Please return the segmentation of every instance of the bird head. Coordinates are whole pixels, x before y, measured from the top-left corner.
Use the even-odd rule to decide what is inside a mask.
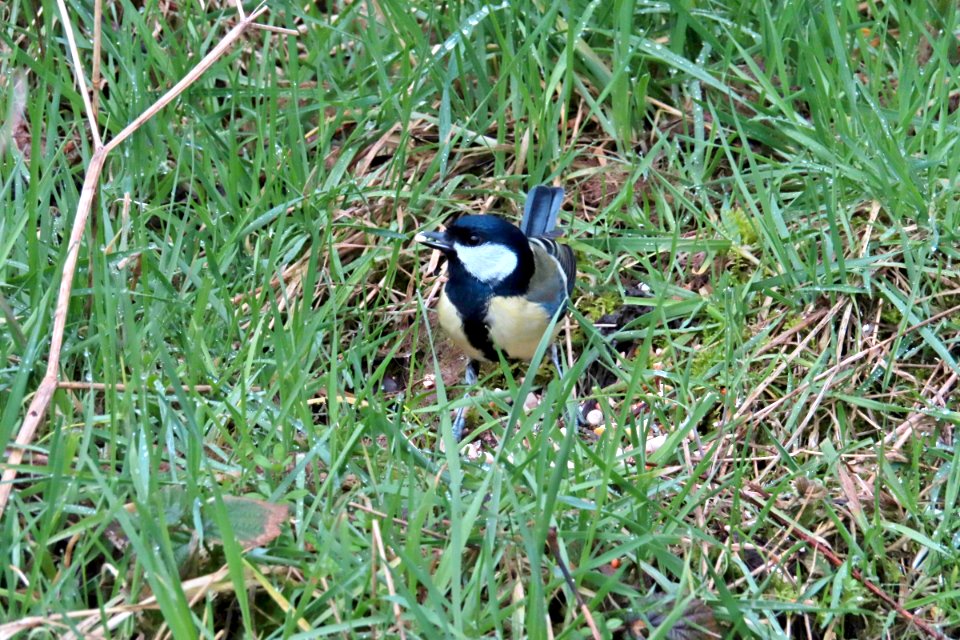
[[[518,228],[501,217],[493,215],[468,215],[455,220],[444,232],[420,232],[415,237],[416,241],[441,251],[446,255],[451,265],[451,278],[466,275],[494,288],[507,284],[524,287],[529,280],[532,269],[533,258],[528,239]]]

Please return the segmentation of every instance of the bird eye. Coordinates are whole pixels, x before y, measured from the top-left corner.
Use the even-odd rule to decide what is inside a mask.
[[[476,246],[480,244],[481,240],[479,236],[475,234],[471,234],[467,239],[466,245],[471,246]]]

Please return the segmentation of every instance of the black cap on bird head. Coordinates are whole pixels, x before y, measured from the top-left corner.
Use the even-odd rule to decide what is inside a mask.
[[[421,232],[415,237],[416,241],[449,254],[456,253],[456,246],[465,247],[475,247],[488,243],[502,244],[517,250],[528,247],[527,240],[523,233],[515,226],[500,216],[492,215],[466,215],[457,219],[442,232]]]
[[[504,287],[511,290],[524,287],[530,279],[533,267],[533,256],[528,239],[521,230],[500,216],[492,215],[467,215],[456,219],[444,232],[421,232],[415,237],[416,241],[444,252],[450,261],[451,275],[458,274],[472,277],[490,286]]]

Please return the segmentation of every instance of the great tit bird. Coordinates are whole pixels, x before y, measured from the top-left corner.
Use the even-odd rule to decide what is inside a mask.
[[[420,232],[414,240],[443,252],[448,261],[448,279],[438,304],[440,325],[456,344],[472,359],[467,368],[467,380],[470,384],[476,380],[476,361],[497,363],[499,350],[509,359],[531,360],[554,315],[564,313],[574,286],[576,263],[572,248],[555,242],[557,217],[563,200],[563,189],[540,184],[528,194],[523,217],[519,228],[497,215],[467,215],[456,220],[443,232]],[[458,440],[462,413],[453,427]]]

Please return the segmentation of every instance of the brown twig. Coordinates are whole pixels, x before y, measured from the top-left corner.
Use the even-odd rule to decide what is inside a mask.
[[[803,317],[793,326],[758,348],[753,357],[760,355],[775,348],[779,348],[786,343],[796,334],[822,319],[822,317],[828,313],[829,309],[819,309],[812,312]],[[773,322],[778,323],[784,321],[787,316],[783,315]]]
[[[59,389],[82,391],[96,391],[100,392],[109,390],[113,390],[119,392],[125,392],[129,388],[123,383],[109,384],[105,383],[72,381],[60,381],[56,384]],[[164,388],[164,393],[175,393],[178,391],[182,391],[186,392],[191,391],[202,394],[211,393],[220,389],[226,389],[226,387],[204,384],[194,385],[168,386]],[[252,386],[247,388],[249,391],[256,392],[263,391],[260,387]],[[138,387],[129,387],[131,390],[137,390]]]
[[[821,316],[818,323],[798,344],[791,353],[787,355],[767,377],[757,385],[736,411],[733,417],[735,419],[745,415],[753,404],[793,361],[800,356],[809,344],[829,322],[843,303],[837,303],[828,313]]]
[[[234,26],[208,54],[182,79],[106,144],[102,142],[82,70],[80,60],[64,0],[57,0],[73,59],[75,78],[84,102],[95,148],[86,172],[71,231],[57,298],[46,372],[28,408],[18,433],[15,445],[11,448],[0,483],[0,518],[3,514],[17,476],[17,467],[22,460],[24,449],[32,440],[58,386],[58,372],[70,297],[82,239],[100,177],[107,155],[129,137],[154,115],[178,96],[191,85],[231,47],[234,43],[267,9],[261,6]]]
[[[568,586],[575,598],[594,639],[595,640],[600,640],[602,637],[597,627],[587,604],[582,597],[563,559],[560,549],[556,527],[551,527],[547,535],[547,540],[548,546]]]
[[[92,103],[92,110],[93,120],[96,121],[98,116],[100,91],[101,69],[102,23],[102,4],[103,0],[95,0],[94,7],[94,26],[92,49],[92,71],[91,75]]]
[[[860,570],[851,566],[849,571],[853,577],[891,609],[909,623],[914,625],[928,636],[937,640],[949,640],[946,636],[923,619],[906,610],[901,604],[883,590],[865,578]],[[839,568],[847,562],[836,553],[823,541],[807,533],[773,509],[768,512],[783,525],[793,527],[792,534],[813,547],[817,552],[822,554],[834,567]],[[740,491],[741,496],[759,508],[764,510],[766,506],[760,498],[745,491]]]
[[[913,325],[867,348],[854,353],[844,359],[832,367],[820,373],[812,380],[804,382],[788,393],[757,412],[745,417],[754,422],[758,422],[763,419],[784,403],[804,392],[812,385],[834,375],[839,371],[857,361],[873,355],[900,338],[921,328],[957,313],[960,309],[959,304]],[[738,411],[736,417],[745,415],[744,411]]]
[[[908,437],[927,414],[922,412],[922,406],[918,403],[916,407],[916,412],[911,414],[905,421],[885,436],[883,441],[885,445],[890,446],[896,450],[900,450]],[[960,378],[957,372],[952,372],[947,379],[928,401],[932,404],[939,403],[945,406],[948,395]],[[926,397],[926,389],[920,396]]]

